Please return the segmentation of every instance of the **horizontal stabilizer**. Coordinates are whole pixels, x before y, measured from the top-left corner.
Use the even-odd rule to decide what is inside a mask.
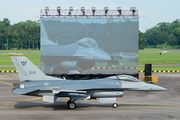
[[[21,88],[17,88],[13,90],[13,94],[25,94],[39,90],[40,89],[29,89]]]

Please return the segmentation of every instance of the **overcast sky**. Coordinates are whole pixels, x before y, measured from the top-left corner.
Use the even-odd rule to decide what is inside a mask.
[[[49,6],[49,9],[55,9],[58,7],[56,6],[61,6],[61,9],[67,9],[70,7],[68,6],[73,6],[73,9],[79,9],[83,6],[87,9],[91,9],[91,7],[96,7],[97,10],[102,9],[106,6],[107,6],[112,10],[116,9],[116,7],[120,6],[121,8],[125,10],[129,10],[131,6],[132,7],[136,7],[139,11],[139,14],[145,14],[145,17],[139,19],[139,30],[143,32],[147,29],[149,29],[155,25],[161,22],[171,22],[177,19],[180,19],[180,9],[179,11],[180,0],[0,0],[0,21],[4,20],[3,19],[3,18],[7,18],[11,21],[11,25],[22,21],[31,20],[37,20],[40,18],[36,17],[35,18],[35,13],[40,13],[40,9],[44,9],[46,7],[44,6]]]

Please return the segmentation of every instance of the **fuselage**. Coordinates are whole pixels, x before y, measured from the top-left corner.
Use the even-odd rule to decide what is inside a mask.
[[[80,95],[80,96],[85,95],[85,96],[89,95],[92,97],[119,97],[123,95],[123,91],[126,90],[141,90],[146,91],[155,90],[159,91],[160,90],[165,90],[165,88],[155,85],[142,82],[135,82],[127,81],[115,80],[107,78],[103,78],[105,79],[84,80],[56,80],[50,81],[52,80],[40,81],[32,81],[21,83],[23,87],[20,88],[24,89],[22,88],[29,89],[37,89],[39,90],[31,93],[26,94],[29,95],[37,96],[50,95],[54,95],[53,90],[54,89],[58,89],[61,91],[55,96],[62,97],[70,97]],[[84,91],[87,93],[78,93],[75,91]],[[64,90],[67,91],[71,91],[69,92],[64,92]]]

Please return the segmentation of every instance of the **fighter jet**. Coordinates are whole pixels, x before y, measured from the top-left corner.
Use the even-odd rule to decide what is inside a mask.
[[[106,62],[111,60],[111,58],[108,53],[107,53],[98,47],[98,44],[91,38],[83,38],[79,40],[75,43],[70,44],[66,45],[59,45],[56,40],[56,42],[54,42],[48,38],[48,36],[42,22],[41,43],[41,70],[42,70],[47,74],[61,74],[58,72],[65,73],[78,73],[78,70],[85,70],[90,69],[95,66],[95,62]]]
[[[138,55],[131,56],[123,55],[123,53],[119,53],[119,56],[122,60],[122,58],[126,58],[128,61],[132,61],[138,63]]]
[[[112,55],[111,56],[111,61],[105,62],[108,64],[113,66],[114,65],[125,65],[125,63],[123,63],[123,62],[119,60],[120,59],[118,58],[123,59],[125,58],[126,60],[138,63],[138,55],[131,56],[123,55],[123,53],[118,53],[120,54]]]
[[[143,91],[160,91],[167,90],[167,89],[159,86],[142,82],[135,78],[131,76],[125,75],[119,75],[100,79],[84,80],[68,80],[54,77],[45,75],[42,71],[38,68],[28,59],[21,53],[9,53],[10,56],[17,70],[18,70],[19,78],[21,82],[19,83],[14,83],[13,86],[13,94],[27,95],[32,96],[40,96],[44,99],[42,100],[46,102],[54,103],[58,97],[69,97],[69,100],[67,102],[67,106],[71,109],[75,109],[76,107],[75,101],[80,100],[93,100],[99,98],[100,103],[107,103],[111,104],[115,108],[119,105],[115,102],[117,97],[122,97],[125,90],[134,91],[134,90]]]

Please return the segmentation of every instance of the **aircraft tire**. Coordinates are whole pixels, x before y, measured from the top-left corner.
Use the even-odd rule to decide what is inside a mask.
[[[76,108],[76,104],[73,102],[69,102],[68,106],[70,110],[71,109],[75,109]]]
[[[117,108],[118,106],[118,104],[117,103],[113,103],[112,107],[113,105],[113,108]]]
[[[72,100],[68,100],[67,102],[67,106],[69,106],[69,105],[71,101]]]

